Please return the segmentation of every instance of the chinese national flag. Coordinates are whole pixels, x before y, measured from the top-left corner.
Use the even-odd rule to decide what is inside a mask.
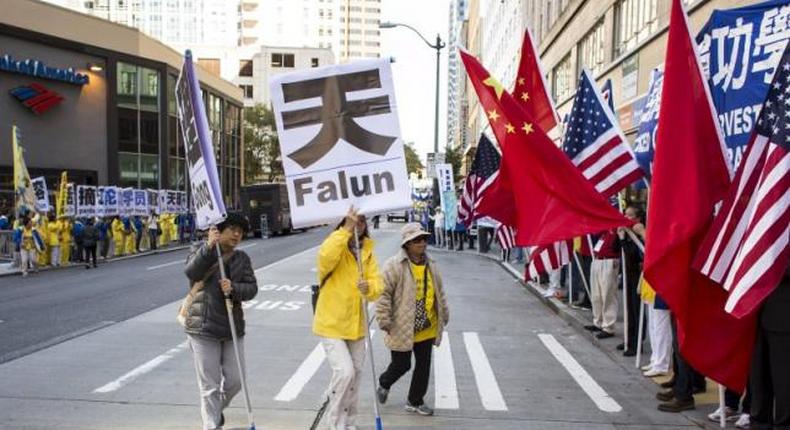
[[[543,77],[542,69],[528,28],[524,34],[519,67],[512,95],[519,104],[543,131],[548,132],[554,128],[559,121]]]
[[[491,76],[473,56],[461,50],[461,58],[503,152],[499,175],[482,199],[478,207],[478,211],[516,229],[516,244],[520,246],[545,245],[590,233],[595,233],[632,223],[611,206],[607,201],[580,172],[495,78]]]
[[[730,176],[723,151],[723,140],[718,129],[707,83],[702,73],[681,0],[673,0],[668,37],[662,98],[659,117],[652,183],[649,199],[644,277],[668,305],[676,318],[680,353],[697,371],[736,391],[743,391],[748,373],[756,328],[754,318],[736,319],[724,311],[728,293],[708,279],[691,269],[693,259],[713,219],[714,205],[723,199],[730,183]]]

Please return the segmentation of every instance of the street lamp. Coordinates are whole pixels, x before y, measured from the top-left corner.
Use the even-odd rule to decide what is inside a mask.
[[[378,28],[385,29],[394,28],[399,26],[407,28],[411,30],[415,33],[431,48],[436,50],[436,80],[435,103],[435,116],[434,139],[434,153],[438,154],[439,150],[438,137],[438,133],[439,121],[438,117],[439,113],[439,84],[440,62],[440,50],[446,46],[442,41],[438,33],[436,37],[436,43],[432,44],[418,31],[414,28],[406,24],[387,22],[381,22]]]

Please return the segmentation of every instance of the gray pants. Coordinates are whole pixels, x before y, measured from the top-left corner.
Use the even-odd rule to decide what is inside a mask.
[[[354,341],[338,339],[322,338],[321,342],[326,353],[327,359],[333,372],[327,394],[329,398],[329,403],[323,419],[323,426],[318,428],[333,430],[344,430],[349,426],[354,426],[358,412],[357,408],[358,400],[358,393],[362,370],[365,359],[365,337]]]
[[[193,353],[196,372],[201,398],[201,413],[204,430],[221,430],[220,424],[222,411],[227,407],[235,395],[241,391],[241,381],[232,340],[221,341],[207,337],[188,335],[189,344]],[[243,338],[238,338],[239,351],[241,355],[242,367],[246,369]]]

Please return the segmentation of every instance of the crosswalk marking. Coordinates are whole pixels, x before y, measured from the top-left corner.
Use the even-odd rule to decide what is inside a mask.
[[[491,411],[507,411],[508,409],[488,359],[476,332],[464,332],[463,336],[467,351],[472,367],[481,401],[485,409]]]
[[[563,366],[601,411],[608,412],[620,412],[622,408],[589,374],[571,355],[551,334],[538,334],[538,337],[552,354]]]
[[[305,385],[309,382],[320,367],[326,357],[325,351],[320,343],[319,343],[305,360],[301,364],[297,370],[281,389],[274,399],[275,401],[288,402],[296,399],[301,392]]]
[[[435,408],[440,409],[459,409],[459,400],[456,382],[456,378],[450,343],[450,337],[445,330],[440,346],[435,347],[435,363],[434,367],[435,387]]]
[[[143,375],[150,372],[165,362],[173,358],[178,353],[183,350],[186,350],[188,346],[188,340],[180,344],[176,347],[171,349],[166,352],[143,364],[117,379],[105,385],[94,390],[94,393],[104,394],[116,391],[126,385]]]

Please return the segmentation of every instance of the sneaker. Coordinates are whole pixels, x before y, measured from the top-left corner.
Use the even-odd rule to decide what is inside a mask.
[[[639,368],[643,371],[647,371],[653,368],[651,364],[648,364],[641,367]]]
[[[736,421],[739,417],[739,415],[736,411],[729,407],[725,407],[725,420],[728,422],[732,422]],[[719,422],[721,415],[721,408],[718,408],[713,412],[707,415],[708,419],[713,422]]]
[[[602,330],[598,327],[594,325],[586,325],[585,324],[584,329],[592,332],[597,332]]]
[[[387,400],[389,391],[388,389],[384,389],[383,387],[379,386],[376,391],[378,400],[380,404],[385,404]]]
[[[651,378],[654,377],[661,376],[665,376],[666,374],[667,373],[656,369],[652,369],[645,371],[643,374],[643,376]]]
[[[656,399],[663,402],[668,402],[674,399],[674,393],[672,389],[667,390],[656,393]]]
[[[739,417],[735,423],[735,427],[739,429],[749,429],[750,427],[750,415],[747,413],[742,413]]]
[[[553,297],[558,290],[554,287],[549,287],[543,294],[543,296],[548,298]]]
[[[606,331],[603,331],[603,330],[598,333],[594,336],[598,339],[602,339],[611,338],[615,336],[614,334]]]
[[[434,414],[434,411],[426,405],[424,404],[418,406],[414,406],[407,402],[405,409],[408,412],[416,413],[423,416],[430,416]]]

